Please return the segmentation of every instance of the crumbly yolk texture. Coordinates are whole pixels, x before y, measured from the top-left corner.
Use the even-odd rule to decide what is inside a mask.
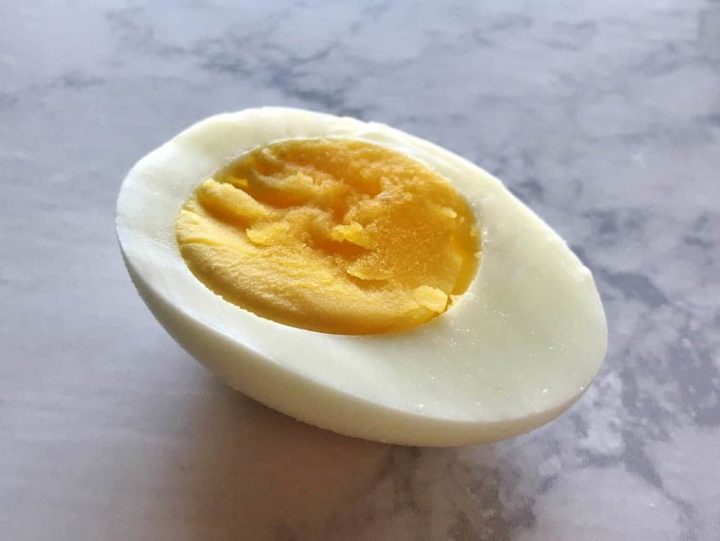
[[[177,218],[175,232],[181,255],[193,274],[210,289],[226,300],[266,318],[297,327],[335,334],[373,334],[407,329],[423,323],[446,311],[455,297],[466,290],[476,270],[480,247],[474,217],[467,203],[447,180],[418,162],[394,150],[361,141],[333,139],[299,139],[274,143],[251,151],[219,173],[203,182],[185,203]]]

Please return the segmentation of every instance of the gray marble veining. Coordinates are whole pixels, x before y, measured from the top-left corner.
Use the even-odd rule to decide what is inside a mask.
[[[0,526],[1,537],[14,540],[75,539],[198,539],[707,540],[720,540],[720,14],[720,2],[693,0],[510,2],[260,2],[198,1],[0,2]],[[609,356],[596,382],[569,414],[533,433],[497,444],[449,450],[395,448],[347,439],[296,423],[233,393],[192,363],[149,316],[126,277],[114,239],[113,209],[120,178],[137,158],[195,120],[212,113],[264,104],[294,105],[385,122],[453,149],[497,175],[559,231],[594,271],[605,302],[611,332]]]

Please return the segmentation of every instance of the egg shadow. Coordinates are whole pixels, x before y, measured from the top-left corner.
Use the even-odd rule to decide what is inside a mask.
[[[394,447],[383,469],[370,490],[354,500],[352,506],[340,509],[327,528],[328,539],[336,540],[373,541],[377,539],[391,539],[397,541],[432,541],[436,540],[473,541],[488,539],[509,540],[532,522],[531,508],[522,506],[508,511],[505,500],[519,500],[516,481],[507,479],[494,445],[475,445],[458,448],[436,448]]]
[[[470,540],[505,534],[526,522],[527,516],[507,516],[500,494],[514,491],[502,474],[495,444],[442,449],[395,446],[346,437],[302,423],[272,410],[234,390],[214,376],[199,369],[194,373],[191,392],[183,399],[181,447],[163,466],[164,487],[175,492],[169,498],[185,539],[297,541],[323,539],[441,539]]]
[[[194,540],[219,539],[317,539],[328,521],[370,490],[387,466],[393,446],[345,437],[310,426],[278,413],[234,391],[210,374],[199,375],[198,390],[189,396],[182,439],[184,443],[183,452],[166,465],[166,475],[174,477],[170,485],[177,487],[179,494],[171,495],[180,505],[175,511],[181,515],[187,538]]]

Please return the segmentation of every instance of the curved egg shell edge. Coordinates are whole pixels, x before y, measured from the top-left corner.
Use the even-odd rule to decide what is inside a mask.
[[[348,395],[291,372],[279,364],[269,362],[256,352],[248,350],[202,323],[175,309],[152,290],[132,268],[132,264],[125,260],[133,282],[143,300],[158,321],[183,349],[234,389],[275,410],[305,423],[343,435],[391,444],[432,447],[448,447],[493,442],[528,432],[551,421],[571,407],[584,391],[556,407],[527,417],[491,422],[466,422],[435,418],[409,413]],[[224,347],[218,348],[216,343],[222,343]]]

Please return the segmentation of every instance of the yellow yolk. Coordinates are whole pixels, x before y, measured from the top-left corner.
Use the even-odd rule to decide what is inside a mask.
[[[198,187],[184,205],[176,220],[176,236],[182,257],[194,275],[210,289],[228,301],[264,317],[296,327],[337,334],[372,334],[406,329],[425,322],[446,311],[455,296],[465,292],[475,272],[480,251],[472,210],[449,182],[425,166],[395,151],[366,142],[336,139],[304,139],[279,142],[253,150]]]

